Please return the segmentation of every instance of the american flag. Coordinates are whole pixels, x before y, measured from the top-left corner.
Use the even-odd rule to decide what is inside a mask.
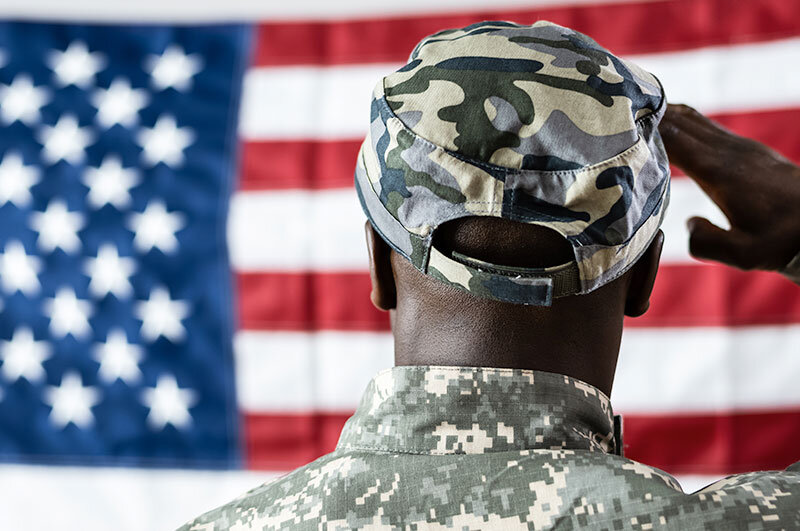
[[[251,487],[330,451],[371,375],[393,363],[388,317],[370,306],[362,214],[351,183],[356,152],[366,130],[370,90],[378,78],[402,65],[417,40],[437,30],[495,18],[529,24],[542,18],[579,30],[658,75],[671,101],[689,103],[735,131],[767,143],[797,161],[800,152],[800,2],[781,0],[447,1],[435,7],[419,0],[404,1],[387,14],[377,3],[358,0],[260,5],[242,0],[197,3],[189,16],[179,6],[148,0],[126,6],[79,0],[69,9],[45,1],[0,7],[0,114],[0,458],[0,524],[1,528],[158,529],[173,527]],[[725,224],[723,216],[691,181],[676,171],[665,229],[667,239],[650,312],[626,323],[612,402],[624,417],[625,455],[676,474],[688,490],[730,473],[783,467],[800,458],[800,289],[774,273],[746,273],[689,258],[684,221],[694,214]]]

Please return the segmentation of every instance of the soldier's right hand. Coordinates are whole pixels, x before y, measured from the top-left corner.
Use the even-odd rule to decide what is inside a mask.
[[[731,228],[725,230],[700,217],[691,218],[687,222],[690,234],[689,250],[694,257],[717,261],[743,269],[783,270],[800,252],[800,168],[770,148],[756,141],[735,135],[722,128],[692,108],[684,105],[669,105],[659,128],[671,163],[680,168],[702,188],[728,218]],[[783,271],[792,277],[795,271]]]

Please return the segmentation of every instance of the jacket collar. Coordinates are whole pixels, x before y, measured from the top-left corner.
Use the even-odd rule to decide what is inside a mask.
[[[365,450],[425,454],[465,454],[534,449],[577,449],[619,454],[620,438],[615,436],[615,421],[608,397],[593,386],[568,376],[538,371],[472,367],[422,366],[402,366],[385,370],[377,374],[369,384],[354,415],[346,423],[336,448],[342,450]]]

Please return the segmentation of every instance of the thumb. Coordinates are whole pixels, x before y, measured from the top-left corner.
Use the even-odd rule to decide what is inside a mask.
[[[752,269],[756,257],[749,253],[749,247],[746,243],[747,239],[741,233],[725,230],[713,224],[709,220],[699,217],[693,217],[686,222],[689,233],[689,250],[691,255],[697,258],[716,261],[744,269]]]

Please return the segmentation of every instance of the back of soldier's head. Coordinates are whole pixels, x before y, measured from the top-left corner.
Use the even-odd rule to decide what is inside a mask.
[[[658,232],[669,197],[669,169],[657,126],[667,106],[663,91],[656,77],[614,56],[586,36],[545,21],[528,27],[506,22],[485,22],[460,29],[443,31],[423,39],[413,51],[407,65],[382,79],[373,90],[370,130],[358,156],[355,182],[361,203],[375,232],[413,269],[436,280],[444,291],[460,290],[472,296],[507,303],[547,307],[560,298],[586,295],[624,275],[646,251]]]

